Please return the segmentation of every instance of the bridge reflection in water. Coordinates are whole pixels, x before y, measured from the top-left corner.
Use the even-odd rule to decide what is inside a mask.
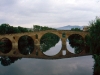
[[[0,35],[0,56],[4,56],[21,58],[21,57],[26,58],[33,58],[50,59],[57,59],[66,58],[75,57],[89,55],[91,54],[89,53],[85,50],[85,46],[84,43],[85,37],[88,33],[89,32],[75,31],[62,31],[58,30],[60,31],[46,31],[36,32],[26,33],[14,34],[4,35]],[[61,41],[60,44],[61,44],[61,48],[59,48],[58,53],[50,55],[46,54],[46,51],[49,51],[49,49],[52,49],[50,48],[56,46],[57,42],[58,44],[60,40]],[[68,41],[70,45],[74,48],[75,48],[75,53],[71,53],[68,49],[67,47],[67,43]],[[76,41],[74,40],[72,40],[74,39],[79,40],[75,42],[77,43],[73,43]]]

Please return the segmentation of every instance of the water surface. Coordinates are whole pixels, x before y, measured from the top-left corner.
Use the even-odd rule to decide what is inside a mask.
[[[94,65],[94,60],[93,60],[91,55],[89,56],[84,56],[78,57],[68,58],[51,60],[50,58],[50,60],[46,59],[42,59],[30,58],[23,58],[16,61],[14,62],[16,63],[13,63],[7,66],[0,65],[0,75],[93,75],[93,69],[92,69]],[[57,43],[55,47],[49,49],[54,49],[53,50],[55,54],[56,52],[54,51],[58,51],[59,53],[59,47],[61,47],[61,44],[58,44],[62,42],[61,41]],[[52,50],[51,50],[51,54],[53,53]],[[70,48],[69,50],[71,49],[69,46],[68,48]],[[48,55],[48,52],[47,53]]]

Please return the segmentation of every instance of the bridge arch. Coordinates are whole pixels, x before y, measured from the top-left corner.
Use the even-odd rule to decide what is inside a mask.
[[[67,38],[66,42],[67,50],[69,51],[74,54],[78,54],[81,53],[84,49],[84,45],[85,47],[84,42],[84,38],[79,34],[72,34]],[[68,45],[69,45],[69,46],[68,47]],[[71,50],[72,51],[70,51],[70,50]]]
[[[12,43],[10,39],[5,37],[4,37],[0,39],[0,51],[5,54],[9,53],[11,51],[12,47]]]
[[[88,53],[83,52],[79,54],[73,54],[69,52],[68,51],[66,47],[66,41],[68,37],[69,36],[73,34],[78,34],[82,36],[84,38],[86,34],[87,36],[88,32],[84,32],[80,31],[82,32],[75,31],[71,31],[65,30],[66,31],[62,30],[56,30],[54,31],[44,31],[38,32],[24,33],[16,34],[4,35],[0,35],[0,38],[6,37],[7,38],[12,42],[12,48],[10,52],[6,54],[4,54],[0,52],[0,56],[5,56],[20,57],[34,58],[38,58],[51,59],[66,58],[79,56],[88,55]],[[40,49],[40,40],[43,35],[44,34],[49,32],[49,33],[53,33],[60,37],[60,38],[62,42],[62,46],[61,51],[57,54],[51,57],[49,57],[43,54]],[[35,47],[33,52],[32,53],[28,55],[24,55],[19,52],[18,47],[18,41],[21,36],[24,36],[22,35],[27,35],[31,37],[33,40],[34,38],[34,43]],[[65,55],[62,55],[62,53],[65,49],[66,53]],[[64,36],[66,37],[62,37],[62,34],[65,33]],[[35,37],[36,33],[38,36],[38,38]],[[38,52],[38,55],[34,54],[37,52]]]
[[[48,33],[44,33],[40,39],[40,49],[43,54],[47,56],[54,56],[58,54],[60,52],[62,43],[59,36],[58,35],[58,34],[51,32],[46,32]],[[57,46],[59,49],[57,50],[53,47]],[[59,46],[58,47],[58,45],[59,45]]]
[[[32,53],[34,49],[34,41],[31,37],[27,35],[25,35],[21,36],[18,40],[18,48],[20,53],[24,55],[27,55]]]

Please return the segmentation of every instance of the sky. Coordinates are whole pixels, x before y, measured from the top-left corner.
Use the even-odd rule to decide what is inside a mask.
[[[15,27],[19,26],[31,28],[33,27],[33,25],[47,26],[50,27],[57,27],[55,28],[69,25],[77,25],[81,26],[85,25],[85,26],[89,25],[89,22],[93,20],[95,20],[96,16],[100,17],[100,1],[98,0],[0,0],[0,24],[6,23],[12,26],[16,26]]]

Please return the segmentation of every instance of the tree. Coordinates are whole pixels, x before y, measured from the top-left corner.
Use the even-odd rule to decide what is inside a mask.
[[[4,66],[8,66],[13,63],[19,59],[20,59],[22,58],[14,57],[3,57],[3,55],[0,59],[2,65]]]
[[[0,27],[0,34],[10,34],[23,32],[28,32],[28,29],[27,28],[19,27],[21,26],[17,27],[10,26],[9,24],[3,23],[5,24],[1,24]]]
[[[88,38],[89,38],[88,43],[89,48],[90,46],[90,51],[94,54],[100,54],[100,18],[98,17],[96,17],[96,19],[90,22],[89,25],[90,25],[89,29],[89,33]]]
[[[52,30],[56,30],[56,29],[45,26],[34,25],[33,27],[33,31],[39,31]]]
[[[5,24],[1,24],[0,29],[0,34],[7,34],[8,30],[10,26],[9,24],[3,23]]]
[[[52,47],[54,46],[59,42],[60,38],[56,35],[52,33],[47,33],[45,34],[44,34],[40,40],[40,48],[42,52],[46,52],[48,50]]]
[[[29,29],[25,28],[18,26],[19,31],[22,32],[28,32],[28,30]]]
[[[41,26],[37,25],[34,25],[33,27],[33,31],[40,31],[41,30]]]
[[[18,44],[18,48],[21,54],[27,55],[33,52],[34,48],[34,42],[32,38],[26,35],[22,36],[19,38]]]
[[[71,28],[71,31],[81,31],[81,29],[79,28]]]
[[[86,39],[86,44],[84,45],[86,45],[90,48],[90,52],[91,52],[95,62],[94,67],[94,74],[99,75],[100,73],[100,72],[97,71],[100,71],[100,18],[98,17],[95,18],[97,19],[90,21],[89,26],[89,35],[86,36],[85,41]]]
[[[72,34],[74,35],[70,35],[68,38],[69,43],[72,48],[74,48],[75,55],[76,54],[77,54],[81,52],[84,48],[84,41],[82,37],[83,36],[81,36],[77,34]]]

